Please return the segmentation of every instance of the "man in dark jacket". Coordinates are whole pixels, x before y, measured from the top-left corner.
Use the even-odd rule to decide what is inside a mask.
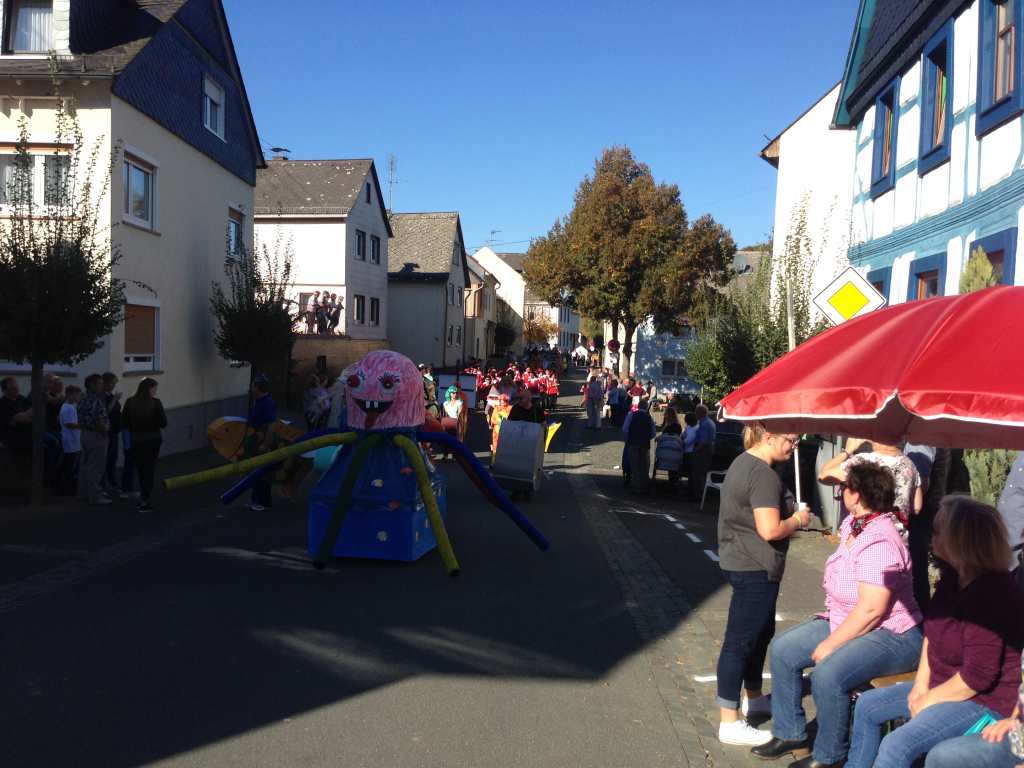
[[[634,397],[633,406],[623,425],[623,431],[625,435],[625,446],[629,469],[630,490],[639,493],[647,493],[650,476],[650,444],[656,435],[656,428],[653,419],[639,397]]]

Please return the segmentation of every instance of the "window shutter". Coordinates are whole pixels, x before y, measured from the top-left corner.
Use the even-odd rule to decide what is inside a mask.
[[[125,354],[132,355],[155,355],[156,322],[156,309],[152,307],[128,304],[125,309]]]
[[[938,74],[937,67],[929,56],[925,56],[923,61],[922,98],[920,145],[920,155],[924,155],[934,147],[932,142],[936,113],[936,109],[943,106],[936,103],[934,91]]]
[[[878,181],[881,176],[882,164],[882,159],[884,148],[884,133],[885,107],[881,99],[877,99],[875,105],[873,140],[872,183]]]
[[[980,9],[981,41],[980,49],[981,60],[979,66],[979,81],[980,89],[977,106],[978,112],[983,111],[992,105],[994,94],[996,16],[997,10],[992,0],[982,0]]]

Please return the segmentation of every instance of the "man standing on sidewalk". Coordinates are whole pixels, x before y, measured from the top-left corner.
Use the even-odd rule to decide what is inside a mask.
[[[601,416],[604,404],[605,390],[605,384],[603,378],[598,375],[597,369],[593,369],[586,385],[586,406],[588,418],[587,429],[599,429],[601,425]]]
[[[656,437],[656,428],[653,420],[640,397],[634,397],[631,411],[624,421],[623,430],[625,435],[626,449],[629,465],[630,491],[637,493],[647,493],[650,476],[650,442]]]
[[[106,407],[101,391],[103,378],[98,374],[91,374],[85,378],[86,395],[78,407],[78,423],[81,433],[81,457],[79,471],[78,494],[81,500],[100,505],[109,505],[113,500],[102,491],[102,482],[106,467],[108,444],[109,421]]]

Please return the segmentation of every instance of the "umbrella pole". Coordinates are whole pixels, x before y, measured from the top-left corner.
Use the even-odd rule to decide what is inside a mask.
[[[784,274],[786,297],[788,348],[791,353],[796,346],[794,318],[790,275],[788,271]],[[796,499],[796,507],[799,511],[802,501],[799,455],[799,435],[798,442],[794,446],[794,451],[793,455]]]

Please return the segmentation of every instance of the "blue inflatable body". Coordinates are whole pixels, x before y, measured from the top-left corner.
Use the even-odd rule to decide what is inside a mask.
[[[331,554],[336,557],[352,557],[407,561],[417,560],[437,545],[416,480],[415,470],[404,453],[387,439],[370,451],[356,480],[348,509],[341,530]],[[311,556],[316,557],[338,502],[343,482],[354,453],[353,447],[345,446],[339,450],[311,493],[308,517],[308,548]],[[447,489],[444,477],[427,461],[428,475],[442,518],[447,514]],[[416,431],[394,430],[416,440]]]

